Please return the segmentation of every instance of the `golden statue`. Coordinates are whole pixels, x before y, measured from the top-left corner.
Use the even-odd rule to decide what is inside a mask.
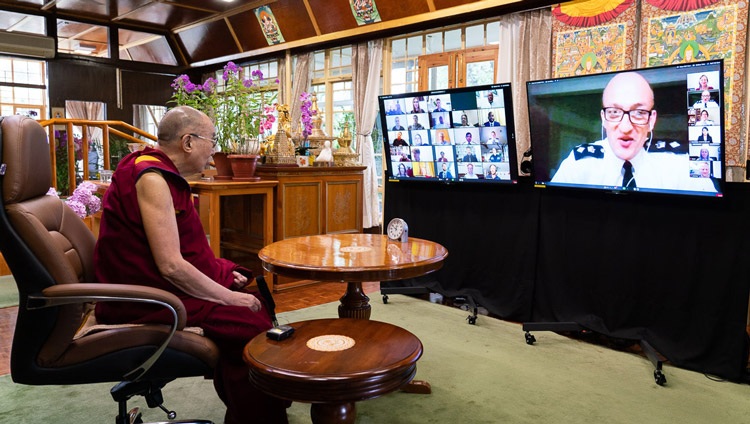
[[[289,108],[286,104],[277,106],[278,117],[277,128],[277,133],[269,137],[265,163],[270,164],[290,166],[298,166],[296,161],[294,145],[291,136],[291,132]]]

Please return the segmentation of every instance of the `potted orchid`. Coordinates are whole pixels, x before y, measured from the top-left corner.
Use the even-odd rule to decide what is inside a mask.
[[[203,84],[194,84],[187,75],[180,75],[172,82],[173,95],[169,103],[176,105],[187,105],[202,111],[214,120],[216,128],[218,145],[221,151],[227,153],[236,153],[252,151],[258,152],[259,146],[257,139],[268,134],[275,120],[275,103],[276,94],[263,88],[263,73],[259,70],[254,70],[248,78],[243,77],[243,68],[229,61],[224,67],[221,80],[211,77],[207,78]],[[255,142],[249,141],[255,137]]]
[[[312,108],[312,94],[307,92],[302,92],[299,98],[301,102],[300,107],[301,115],[300,113],[301,131],[301,137],[299,143],[294,150],[296,155],[306,156],[309,146],[307,143],[308,136],[312,135],[313,129],[313,118],[318,112]]]

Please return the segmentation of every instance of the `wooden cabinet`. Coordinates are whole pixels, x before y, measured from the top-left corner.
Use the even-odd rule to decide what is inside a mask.
[[[295,167],[271,165],[261,165],[256,170],[256,175],[265,180],[277,181],[274,212],[274,241],[293,237],[323,234],[358,233],[363,232],[363,176],[364,166],[340,167]],[[282,277],[275,276],[274,288],[278,290],[311,283],[295,281]]]
[[[224,181],[208,182],[191,182],[192,191],[198,198],[198,209],[208,235],[211,247],[217,257],[222,257],[233,261],[250,269],[257,275],[263,272],[262,266],[257,257],[258,251],[264,246],[273,242],[274,189],[277,181],[243,182]],[[266,281],[271,285],[270,275],[266,273]]]

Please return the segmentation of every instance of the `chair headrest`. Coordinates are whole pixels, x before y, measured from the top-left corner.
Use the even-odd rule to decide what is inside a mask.
[[[3,188],[3,201],[6,205],[20,202],[46,194],[51,185],[51,165],[49,145],[45,131],[37,121],[21,115],[13,115],[4,118],[1,125],[2,131],[2,159],[2,164],[6,167],[4,176],[2,180]]]

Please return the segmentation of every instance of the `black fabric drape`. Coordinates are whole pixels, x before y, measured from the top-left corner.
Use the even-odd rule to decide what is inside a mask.
[[[749,247],[750,185],[729,183],[724,199],[642,194],[618,195],[593,191],[535,188],[527,184],[509,187],[388,183],[386,189],[385,222],[396,215],[409,222],[411,236],[441,242],[450,252],[443,270],[414,281],[394,282],[383,286],[427,285],[448,296],[471,295],[491,312],[511,321],[576,322],[596,332],[615,337],[647,341],[675,365],[737,381],[743,379],[748,359],[746,327],[749,287],[750,251]]]

